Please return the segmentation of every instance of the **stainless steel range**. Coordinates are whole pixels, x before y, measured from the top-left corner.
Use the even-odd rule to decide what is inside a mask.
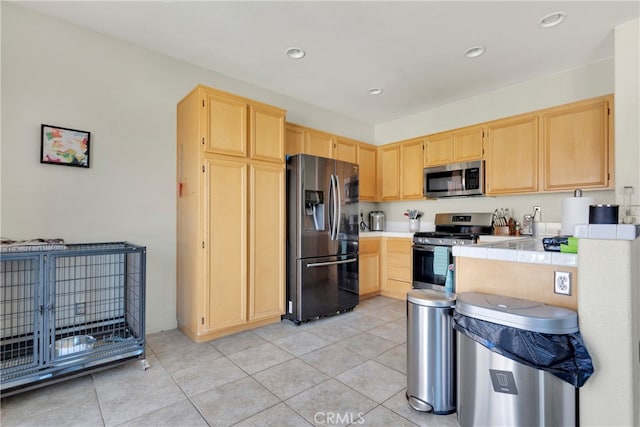
[[[413,235],[413,288],[420,289],[428,289],[445,290],[446,278],[449,266],[453,264],[453,257],[451,251],[451,246],[476,244],[479,235],[487,235],[492,233],[492,213],[441,213],[435,215],[435,232],[418,232]]]

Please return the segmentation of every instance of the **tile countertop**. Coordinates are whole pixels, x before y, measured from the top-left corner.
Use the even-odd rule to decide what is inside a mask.
[[[506,261],[515,262],[553,265],[577,267],[577,254],[545,251],[542,242],[542,238],[524,237],[515,237],[485,242],[487,243],[482,242],[476,245],[466,246],[453,246],[452,251],[454,256]]]
[[[378,231],[360,231],[359,238],[387,237],[413,238],[413,232],[406,232]]]
[[[375,237],[389,237],[412,238],[414,233],[408,231],[408,221],[400,221],[396,222],[388,221],[385,225],[385,231],[360,231],[359,236],[360,238]],[[420,224],[420,231],[435,231],[435,226],[432,222],[422,221]]]

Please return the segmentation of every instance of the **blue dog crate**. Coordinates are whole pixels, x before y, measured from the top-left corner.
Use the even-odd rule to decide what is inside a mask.
[[[125,242],[74,244],[11,245],[0,250],[0,348],[1,394],[5,396],[67,378],[83,374],[134,358],[144,359],[145,347],[145,306],[146,248]]]

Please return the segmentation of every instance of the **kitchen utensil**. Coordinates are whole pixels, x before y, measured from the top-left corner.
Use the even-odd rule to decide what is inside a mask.
[[[618,222],[619,205],[609,204],[599,204],[595,205],[589,205],[589,224],[617,224]]]

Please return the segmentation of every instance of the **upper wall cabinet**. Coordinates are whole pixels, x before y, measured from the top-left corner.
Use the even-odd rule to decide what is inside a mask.
[[[525,115],[493,122],[486,125],[485,162],[486,191],[488,195],[498,195],[536,192],[538,188],[538,115]]]
[[[305,129],[305,140],[304,153],[327,158],[333,158],[333,149],[335,137],[328,133],[311,129]]]
[[[383,201],[400,200],[400,144],[389,144],[378,148],[380,191],[380,200]]]
[[[277,108],[251,101],[209,88],[200,85],[199,89],[203,92],[203,103],[205,119],[203,123],[203,142],[204,152],[242,157],[249,157],[260,160],[279,162],[284,162],[284,135],[285,111]]]
[[[286,123],[286,139],[285,150],[287,155],[302,154],[309,154],[359,164],[359,187],[360,201],[377,201],[377,147],[366,143],[290,123]]]
[[[452,143],[453,147],[453,162],[465,162],[475,160],[479,160],[483,158],[483,138],[484,132],[482,126],[475,126],[458,130],[453,132],[453,139]]]
[[[296,125],[292,123],[286,123],[286,134],[285,151],[287,155],[306,154],[329,158],[333,158],[335,140],[335,136],[326,132],[321,131],[301,126]]]
[[[424,139],[417,139],[403,142],[400,146],[401,198],[402,200],[419,199],[423,198],[423,171],[424,167],[423,162]]]
[[[419,138],[378,147],[379,169],[378,167],[380,198],[381,201],[407,200],[419,199],[423,198],[422,179],[424,166],[423,161],[424,140]]]
[[[204,107],[206,116],[205,127],[205,139],[204,143],[206,152],[246,157],[247,153],[246,134],[247,136],[247,104],[241,100],[237,98],[224,95],[212,90],[204,89]]]
[[[285,123],[285,116],[283,111],[276,108],[259,105],[249,105],[250,117],[250,154],[252,159],[283,163],[284,159]]]
[[[435,166],[459,162],[464,162],[474,160],[478,160],[483,158],[483,126],[473,126],[456,130],[430,135],[425,138],[424,161],[424,166]]]
[[[373,201],[377,200],[377,150],[375,146],[364,144],[359,144],[357,148],[357,155],[359,167],[359,185],[360,201]]]
[[[333,159],[339,160],[351,163],[358,163],[358,142],[356,141],[341,137],[336,136],[333,149]]]
[[[610,186],[613,158],[613,146],[611,134],[613,127],[612,113],[613,96],[606,96],[581,102],[574,103],[544,111],[541,115],[541,124],[543,180],[543,189],[547,191],[552,190],[569,190],[577,188],[601,188]]]
[[[288,155],[292,155],[302,153],[304,153],[305,129],[299,126],[290,123],[286,123],[285,153]]]

